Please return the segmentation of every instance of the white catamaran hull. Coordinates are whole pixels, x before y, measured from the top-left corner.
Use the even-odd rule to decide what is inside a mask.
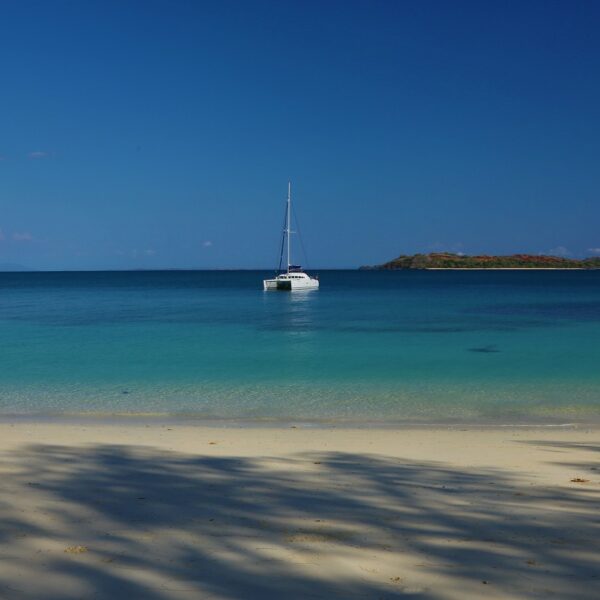
[[[319,289],[319,283],[318,279],[312,278],[303,273],[300,273],[296,275],[281,275],[274,279],[263,280],[264,291],[285,291],[304,290]]]
[[[270,291],[277,290],[277,282],[274,278],[270,280],[263,280],[263,284],[264,288],[265,291],[269,290]]]

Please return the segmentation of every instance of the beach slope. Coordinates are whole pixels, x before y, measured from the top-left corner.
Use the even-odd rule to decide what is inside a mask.
[[[176,424],[23,423],[0,423],[0,598],[60,600],[79,598],[164,600],[168,599],[393,598],[453,599],[476,598],[597,598],[600,591],[600,453],[598,429],[567,428],[439,429],[352,429],[287,427],[257,428],[184,426]]]

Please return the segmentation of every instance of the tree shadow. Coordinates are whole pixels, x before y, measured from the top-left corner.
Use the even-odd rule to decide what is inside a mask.
[[[0,492],[0,597],[20,599],[115,598],[162,600],[177,598],[264,599],[297,598],[456,598],[494,594],[498,597],[596,598],[600,560],[597,543],[599,531],[598,491],[534,486],[511,472],[491,469],[456,469],[442,462],[419,462],[382,456],[336,452],[299,454],[282,458],[213,457],[171,452],[148,446],[93,445],[72,447],[32,444],[2,459],[5,465]]]
[[[567,441],[541,440],[524,440],[519,443],[540,447],[552,449],[577,450],[582,450],[594,452],[600,452],[600,443],[579,442]]]

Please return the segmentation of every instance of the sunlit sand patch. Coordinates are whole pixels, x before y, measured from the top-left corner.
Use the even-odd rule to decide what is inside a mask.
[[[80,554],[87,553],[89,549],[85,546],[81,545],[77,545],[75,546],[68,546],[68,547],[64,549],[64,552],[68,554]]]
[[[290,533],[285,536],[285,541],[291,543],[347,543],[351,541],[355,538],[355,532],[340,530],[312,529],[302,529]]]

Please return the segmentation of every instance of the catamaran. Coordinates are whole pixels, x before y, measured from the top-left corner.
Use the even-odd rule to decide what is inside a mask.
[[[291,231],[291,183],[288,181],[288,193],[286,207],[285,223],[283,233],[279,267],[278,271],[281,271],[281,265],[283,257],[284,244],[287,248],[287,270],[278,274],[275,278],[263,280],[264,291],[273,290],[285,291],[319,289],[319,280],[315,277],[311,277],[303,271],[301,265],[295,265],[291,263],[291,234],[296,232]]]

